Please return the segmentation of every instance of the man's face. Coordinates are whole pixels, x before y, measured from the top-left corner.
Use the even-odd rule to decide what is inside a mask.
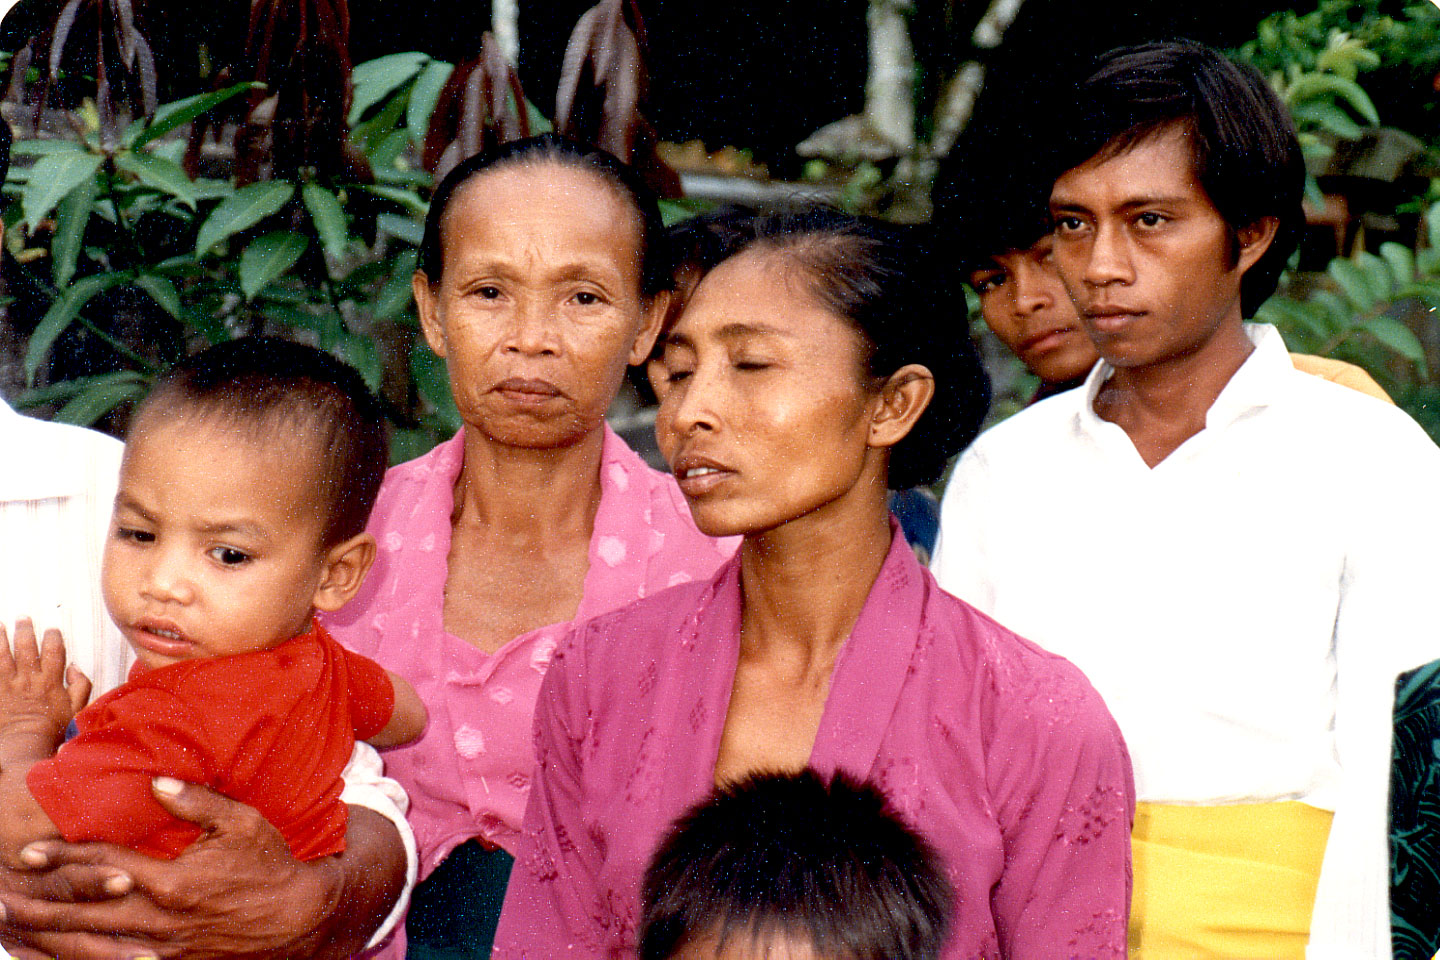
[[[1095,349],[1081,325],[1075,309],[1057,273],[1053,259],[1054,238],[1047,234],[1028,249],[1012,250],[996,255],[990,264],[970,273],[968,280],[979,296],[982,316],[992,331],[1029,369],[1047,383],[1060,383],[1084,376],[1097,360]]]
[[[1139,368],[1162,363],[1200,351],[1224,325],[1241,323],[1240,286],[1241,274],[1258,260],[1273,238],[1274,222],[1267,219],[1238,231],[1239,254],[1232,257],[1232,231],[1196,179],[1187,129],[1179,126],[1164,128],[1117,155],[1102,154],[1060,176],[1052,191],[1050,205],[1056,224],[1055,260],[1062,280],[1101,356],[1117,368]]]

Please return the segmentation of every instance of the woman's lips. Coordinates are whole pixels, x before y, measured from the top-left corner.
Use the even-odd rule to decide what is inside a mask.
[[[557,386],[545,380],[528,378],[512,377],[495,384],[492,391],[501,395],[512,402],[537,405],[562,397],[564,393]]]
[[[682,492],[686,497],[697,497],[712,491],[730,477],[734,475],[734,471],[717,462],[701,457],[682,457],[676,461],[672,471]]]

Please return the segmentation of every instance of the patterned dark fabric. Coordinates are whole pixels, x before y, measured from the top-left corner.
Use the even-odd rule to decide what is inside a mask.
[[[1397,682],[1394,747],[1391,780],[1391,901],[1394,960],[1430,960],[1440,948],[1440,854],[1440,659],[1400,676]]]

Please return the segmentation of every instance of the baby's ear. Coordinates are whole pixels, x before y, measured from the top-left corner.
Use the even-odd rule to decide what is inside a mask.
[[[322,575],[314,596],[313,605],[318,611],[336,611],[356,595],[376,557],[377,545],[374,537],[367,532],[351,538],[329,549],[323,562]]]

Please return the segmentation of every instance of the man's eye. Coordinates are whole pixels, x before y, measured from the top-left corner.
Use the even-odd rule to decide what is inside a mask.
[[[1078,217],[1068,216],[1057,216],[1054,221],[1057,233],[1069,233],[1078,231],[1083,226],[1082,222]]]
[[[134,528],[118,527],[115,535],[116,539],[121,540],[139,543],[152,543],[155,539],[155,535],[149,531]]]
[[[1163,223],[1168,219],[1164,215],[1152,212],[1144,212],[1138,218],[1138,222],[1145,226],[1150,227],[1158,226]]]
[[[601,302],[600,298],[597,294],[587,291],[582,291],[575,294],[574,300],[581,305],[593,305]]]
[[[501,292],[498,287],[486,285],[476,289],[477,295],[484,299],[490,300],[499,299]]]
[[[208,553],[211,558],[224,565],[233,566],[243,564],[252,558],[246,553],[236,548],[225,546],[217,546],[210,549]]]

